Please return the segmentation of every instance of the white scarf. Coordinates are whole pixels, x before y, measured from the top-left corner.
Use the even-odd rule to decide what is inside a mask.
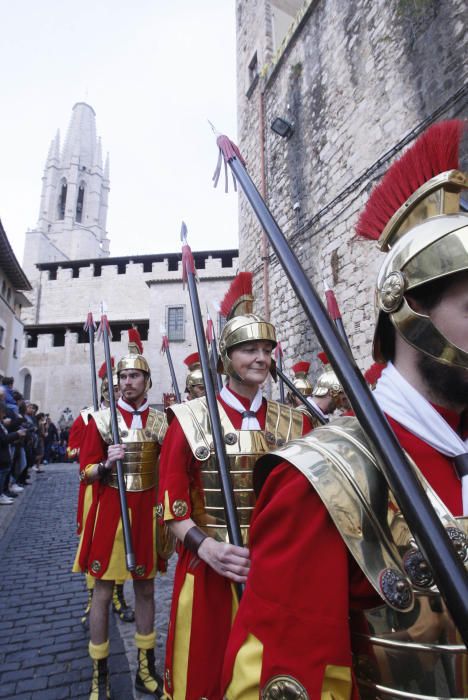
[[[394,419],[416,436],[420,438],[439,452],[451,458],[468,452],[468,440],[464,441],[451,427],[437,411],[398,371],[390,361],[378,381],[373,394],[382,411]],[[468,515],[468,476],[462,476],[462,491],[463,511],[464,515]]]
[[[149,407],[149,403],[147,398],[144,403],[136,409],[132,406],[126,402],[120,397],[118,400],[119,407],[128,412],[133,414],[130,429],[134,430],[143,428],[141,417],[141,413],[142,413]]]
[[[243,415],[246,411],[245,407],[229,389],[225,386],[220,392],[220,396],[225,403]],[[241,430],[260,430],[261,428],[256,416],[244,416],[242,421]],[[250,411],[256,414],[262,404],[262,394],[260,388],[259,388],[250,405]]]

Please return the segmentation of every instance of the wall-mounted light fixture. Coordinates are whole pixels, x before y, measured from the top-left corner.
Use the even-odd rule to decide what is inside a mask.
[[[272,122],[270,126],[273,131],[277,134],[283,138],[290,138],[294,131],[294,125],[286,120],[280,117],[276,117]]]

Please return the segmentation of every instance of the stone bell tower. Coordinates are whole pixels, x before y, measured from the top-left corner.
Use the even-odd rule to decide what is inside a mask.
[[[109,255],[109,242],[106,231],[109,185],[109,163],[108,156],[103,167],[101,140],[96,135],[95,112],[91,106],[83,102],[79,102],[74,105],[65,141],[61,149],[59,131],[51,142],[42,180],[42,189],[38,222],[36,228],[27,232],[25,239],[24,269],[30,280],[34,280],[38,273],[35,263],[59,260],[75,260],[100,257]]]

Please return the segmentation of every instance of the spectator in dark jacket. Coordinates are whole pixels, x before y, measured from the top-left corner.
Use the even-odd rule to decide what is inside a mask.
[[[10,446],[26,436],[26,431],[22,428],[16,431],[9,432],[4,420],[11,421],[11,419],[6,418],[7,412],[7,407],[5,401],[0,401],[0,505],[10,505],[13,501],[7,494],[8,485],[11,471],[11,457]]]

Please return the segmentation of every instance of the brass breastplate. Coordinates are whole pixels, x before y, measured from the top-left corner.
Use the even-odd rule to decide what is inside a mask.
[[[263,458],[265,474],[276,463],[286,459],[303,473],[321,498],[348,548],[370,582],[383,600],[382,605],[365,613],[353,612],[351,618],[351,632],[355,675],[359,686],[360,697],[364,700],[432,700],[459,699],[468,697],[468,651],[461,641],[434,582],[431,570],[426,563],[402,514],[379,469],[369,446],[356,419],[344,417]],[[454,518],[412,461],[409,457],[427,495],[463,560],[468,564],[468,518]]]
[[[117,413],[119,431],[121,442],[126,445],[125,456],[122,462],[126,490],[130,492],[142,491],[158,486],[158,462],[160,451],[160,446],[167,427],[165,416],[160,412],[150,409],[145,428],[134,430],[128,429],[120,412]],[[109,408],[92,415],[102,437],[107,444],[112,444],[112,438]],[[118,488],[116,469],[114,466],[109,484],[112,488]]]
[[[265,430],[235,430],[222,405],[218,404],[236,506],[244,543],[248,541],[248,531],[255,502],[255,496],[252,484],[253,467],[258,458],[276,446],[284,445],[286,441],[302,434],[302,413],[272,401],[268,401]],[[200,482],[196,484],[192,492],[192,519],[208,534],[218,540],[227,541],[227,531],[222,496],[213,445],[210,421],[205,398],[171,407],[179,422],[195,457],[200,463]]]

